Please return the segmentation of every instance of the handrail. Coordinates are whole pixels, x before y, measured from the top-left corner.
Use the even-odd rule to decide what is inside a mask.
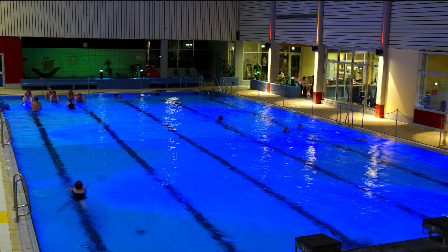
[[[18,222],[19,217],[28,215],[31,211],[31,207],[29,199],[29,197],[26,180],[25,179],[20,173],[18,173],[13,176],[13,182],[14,204],[14,208],[16,215],[15,219],[13,221]],[[22,187],[24,191],[25,195],[26,203],[27,204],[18,206],[17,191],[17,186],[19,181],[23,182],[22,183]],[[23,214],[19,214],[18,212],[20,207],[28,207],[28,213]],[[16,181],[16,177],[20,177],[17,179]]]
[[[350,120],[349,115],[351,110],[352,114],[352,124],[351,124],[353,128],[354,123],[353,122],[354,113],[353,109],[349,109],[348,111],[347,109],[347,114],[345,120],[345,125],[347,125],[347,117],[349,121],[349,126],[350,124]]]
[[[12,139],[9,123],[6,119],[3,119],[1,122],[1,139],[2,147],[6,144],[8,145],[12,143]],[[5,142],[4,139],[4,128],[3,123],[6,123],[6,126],[9,138],[9,141]]]
[[[337,122],[340,123],[341,123],[342,108],[342,104],[338,103],[340,104],[337,104],[337,111],[336,122]],[[339,117],[339,122],[338,121],[338,115]]]

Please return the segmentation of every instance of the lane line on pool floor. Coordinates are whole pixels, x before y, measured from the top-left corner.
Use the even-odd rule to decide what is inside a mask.
[[[423,174],[406,168],[398,165],[386,160],[378,158],[368,154],[363,153],[342,145],[331,143],[327,143],[339,148],[350,151],[359,155],[369,158],[373,160],[379,161],[385,164],[401,170],[405,172],[409,173],[422,178],[427,179],[431,181],[439,184],[443,186],[448,187],[448,183],[439,180],[428,176]],[[208,99],[234,108],[238,108],[238,107],[235,106],[224,102],[215,100],[211,98]],[[240,110],[244,110],[255,115],[260,116],[267,118],[267,117],[255,113],[242,108],[239,108]],[[286,127],[283,123],[279,123],[275,120],[271,119],[270,121],[271,121],[277,124],[282,127]],[[320,141],[315,139],[314,139],[314,141]]]
[[[63,162],[53,146],[45,128],[36,114],[32,113],[31,116],[40,133],[42,139],[46,148],[49,153],[53,163],[57,171],[58,176],[64,183],[72,185],[73,181],[68,175]],[[106,251],[106,247],[99,233],[94,226],[90,216],[87,211],[83,208],[79,202],[74,201],[72,205],[74,209],[77,213],[81,220],[80,222],[86,233],[87,238],[94,244],[97,251]]]
[[[346,244],[351,247],[363,247],[369,244],[362,244],[352,239],[345,235],[340,231],[331,225],[321,220],[310,213],[303,209],[303,207],[294,203],[286,197],[275,192],[270,188],[264,184],[252,177],[243,172],[243,171],[232,165],[227,161],[219,156],[209,151],[205,148],[196,143],[188,138],[180,134],[176,131],[173,131],[171,126],[163,122],[159,119],[151,114],[130,103],[129,101],[123,102],[132,107],[138,111],[148,116],[157,122],[161,124],[180,138],[186,141],[203,152],[215,159],[219,161],[226,167],[232,171],[240,175],[245,179],[251,182],[261,189],[267,194],[272,196],[284,203],[292,209],[308,219],[312,222],[319,227],[322,227],[326,229],[332,234]]]
[[[118,136],[107,124],[103,122],[101,118],[94,114],[93,112],[83,108],[87,113],[103,126],[103,127],[120,146],[132,157],[159,183],[161,183],[178,202],[185,205],[187,211],[191,213],[197,223],[210,233],[212,238],[228,251],[232,252],[237,251],[233,244],[228,241],[223,240],[228,238],[220,231],[210,223],[204,215],[190,204],[186,200],[182,198],[179,192],[171,185],[165,182],[161,179],[156,176],[156,170],[152,167],[131,148],[122,140]],[[176,130],[168,125],[167,125],[163,125],[171,131]]]
[[[223,123],[221,121],[217,121],[220,125],[224,127],[225,129],[230,130],[239,134],[243,137],[252,141],[259,144],[272,149],[283,155],[298,161],[306,165],[311,167],[320,172],[330,177],[353,186],[363,191],[373,195],[388,202],[394,202],[384,196],[383,196],[355,183],[351,182],[345,178],[333,173],[318,166],[302,158],[289,154],[282,150],[276,147],[271,146],[263,142],[248,137],[243,133],[235,129],[231,126]],[[398,203],[392,203],[397,207],[402,210],[410,214],[414,214],[418,216],[423,219],[428,218],[426,215],[413,210],[410,208]],[[204,115],[200,112],[196,110],[182,104],[178,102],[174,102],[174,104],[181,107],[194,112],[202,116],[209,117],[206,115]]]

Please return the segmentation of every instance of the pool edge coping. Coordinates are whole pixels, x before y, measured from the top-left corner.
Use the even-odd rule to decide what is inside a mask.
[[[13,149],[12,143],[2,147],[2,153],[0,158],[2,161],[1,165],[2,173],[3,191],[5,195],[6,207],[8,218],[8,222],[12,251],[35,252],[40,252],[40,248],[38,242],[31,214],[26,215],[19,218],[19,222],[15,222],[15,217],[13,193],[13,175],[19,173],[19,167],[13,164],[16,164],[15,155]],[[25,198],[23,190],[18,190],[19,205],[26,204]],[[3,112],[0,112],[0,120],[5,120]],[[19,214],[25,213],[20,209]],[[8,155],[11,159],[8,160]]]

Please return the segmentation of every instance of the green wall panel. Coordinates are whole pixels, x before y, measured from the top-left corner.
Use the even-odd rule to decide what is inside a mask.
[[[95,78],[99,78],[99,70],[107,68],[104,64],[107,59],[110,59],[113,72],[113,79],[116,72],[121,73],[121,78],[130,78],[129,66],[139,64],[144,67],[146,63],[145,59],[146,53],[146,49],[98,49],[76,48],[22,48],[22,57],[26,59],[23,63],[23,71],[24,79],[37,79],[42,77],[32,70],[33,68],[42,73],[48,73],[55,70],[55,68],[61,68],[52,76],[46,78],[57,79],[64,79]],[[108,75],[104,71],[104,79]],[[51,64],[53,60],[55,64]]]

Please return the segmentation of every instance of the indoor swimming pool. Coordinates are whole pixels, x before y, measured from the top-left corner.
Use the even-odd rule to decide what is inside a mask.
[[[27,181],[32,208],[32,216],[41,251],[132,251],[248,251],[273,252],[294,251],[294,237],[324,233],[342,242],[342,248],[347,249],[425,237],[422,233],[422,218],[448,215],[448,185],[447,156],[321,121],[269,106],[229,96],[209,96],[205,94],[166,93],[159,95],[150,94],[137,98],[135,94],[121,94],[122,99],[116,99],[112,94],[86,95],[87,104],[70,111],[65,105],[66,101],[60,97],[61,104],[51,104],[39,95],[42,111],[35,113],[22,106],[21,97],[2,97],[1,101],[10,105],[12,110],[3,111],[11,127],[14,149],[20,171]],[[86,209],[77,201],[71,200],[71,193],[65,185],[73,186],[80,179],[87,187]],[[282,133],[285,127],[289,127],[290,133]]]

